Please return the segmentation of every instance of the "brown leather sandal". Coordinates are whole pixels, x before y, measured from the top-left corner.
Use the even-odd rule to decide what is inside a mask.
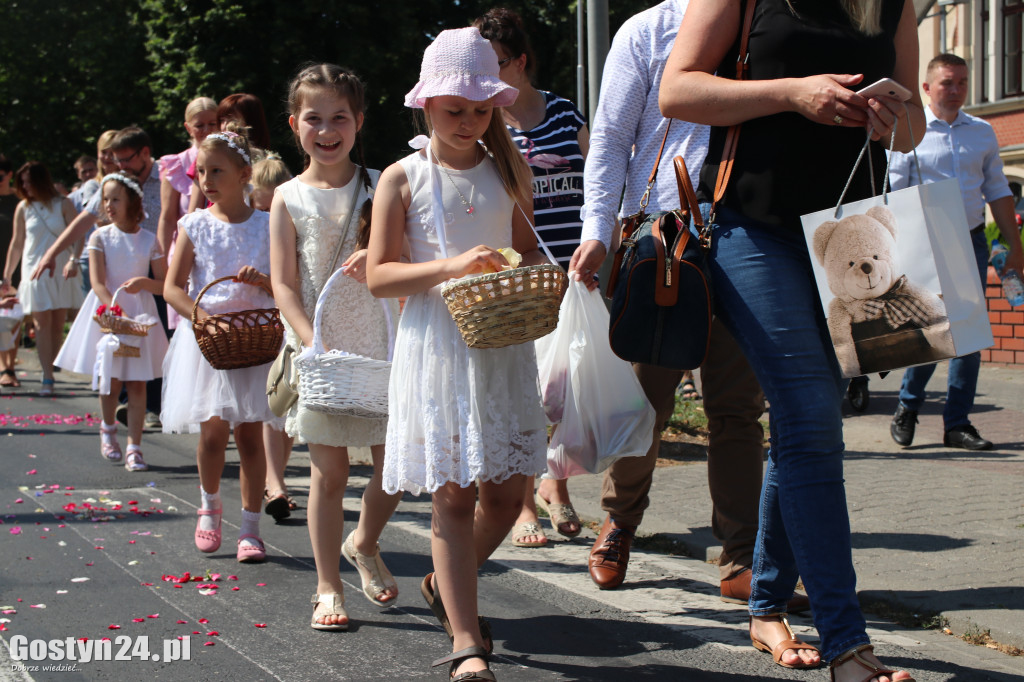
[[[813,651],[820,654],[817,648],[797,638],[790,627],[786,614],[780,614],[779,619],[790,637],[779,642],[774,648],[770,648],[767,644],[755,638],[751,632],[751,642],[755,649],[771,654],[775,663],[785,668],[798,669],[808,669],[820,666],[820,661],[816,664],[807,664],[802,662],[795,664],[787,664],[782,661],[782,655],[788,650],[802,650]],[[752,629],[752,615],[749,622]]]
[[[454,643],[453,629],[447,616],[439,591],[435,592],[432,586],[434,572],[427,574],[421,583],[421,593],[432,612],[444,629],[450,641]],[[478,616],[481,637],[484,642],[486,652],[489,654],[493,652],[493,638],[489,622],[484,617]]]
[[[476,681],[497,682],[496,678],[489,668],[489,661],[490,653],[480,646],[472,646],[439,659],[432,663],[432,667],[437,667],[449,663],[449,681],[454,682],[467,682]],[[455,676],[455,671],[460,663],[471,658],[482,658],[487,666],[484,670],[462,673]]]
[[[858,665],[866,670],[870,671],[868,675],[861,680],[861,682],[866,682],[878,676],[883,675],[891,676],[898,671],[878,667],[859,654],[864,651],[873,651],[873,646],[870,644],[865,644],[857,647],[846,652],[835,659],[829,664],[830,679],[835,682],[835,676],[834,669],[838,666],[852,659]],[[915,678],[909,677],[899,680],[895,682],[915,682]]]

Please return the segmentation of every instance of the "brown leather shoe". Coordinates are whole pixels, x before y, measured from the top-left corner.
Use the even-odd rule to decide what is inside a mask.
[[[636,527],[621,526],[611,520],[611,516],[607,517],[591,550],[588,563],[590,576],[600,589],[615,589],[624,581],[628,563],[630,550]]]
[[[729,579],[721,581],[720,585],[721,601],[738,604],[747,604],[750,599],[752,571],[748,568]],[[787,613],[801,613],[810,610],[810,604],[808,599],[805,595],[795,592],[787,604]]]

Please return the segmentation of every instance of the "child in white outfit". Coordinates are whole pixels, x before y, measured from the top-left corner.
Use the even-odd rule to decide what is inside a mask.
[[[115,415],[122,382],[127,393],[128,421],[128,449],[124,467],[130,471],[145,471],[147,467],[140,448],[145,414],[145,383],[162,375],[162,365],[168,346],[167,338],[160,326],[153,294],[161,292],[166,271],[163,255],[154,233],[141,229],[139,222],[143,219],[142,189],[136,179],[121,172],[104,176],[101,183],[102,206],[112,222],[95,230],[88,241],[89,271],[92,288],[79,312],[55,361],[55,365],[74,372],[93,375],[93,388],[99,390],[103,419],[101,427],[101,453],[108,461],[121,462],[122,453],[116,437],[117,429]],[[153,325],[145,336],[105,334],[93,318],[101,305],[109,309],[115,302],[124,317]],[[138,348],[138,356],[119,349],[122,345]],[[151,269],[155,277],[148,277]]]
[[[486,621],[477,621],[477,569],[504,539],[521,509],[525,478],[546,470],[546,428],[536,380],[537,366],[532,343],[485,350],[467,348],[440,294],[440,286],[451,279],[498,269],[509,264],[496,249],[512,245],[526,266],[545,262],[529,223],[532,210],[531,173],[494,108],[512,103],[518,91],[500,80],[496,52],[475,28],[443,31],[424,54],[419,83],[406,97],[406,106],[423,108],[432,135],[426,147],[389,167],[381,176],[375,199],[368,257],[368,283],[375,296],[408,296],[398,330],[389,391],[389,416],[383,489],[433,493],[432,552],[435,572],[424,579],[420,591],[450,636],[454,653],[435,664],[451,663],[450,675],[474,675],[459,679],[494,680],[487,661],[493,646]],[[403,240],[411,245],[411,262],[401,262]]]
[[[215,552],[221,544],[221,518],[220,481],[227,443],[233,430],[241,466],[242,520],[236,558],[241,562],[263,562],[267,555],[258,531],[266,470],[262,438],[262,422],[274,420],[264,391],[270,364],[230,370],[215,370],[200,352],[190,323],[177,326],[165,361],[161,420],[164,432],[200,432],[197,456],[202,495],[195,537],[197,548],[204,552]],[[275,307],[269,290],[269,216],[246,205],[244,195],[251,173],[249,148],[245,138],[231,133],[213,133],[201,142],[197,159],[197,183],[213,206],[185,215],[179,222],[179,233],[164,290],[164,298],[182,317],[190,320],[195,300],[206,285],[220,277],[233,276],[237,280],[216,284],[199,300],[198,319],[212,314]]]

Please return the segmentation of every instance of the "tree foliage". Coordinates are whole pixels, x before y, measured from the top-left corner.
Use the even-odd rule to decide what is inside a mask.
[[[70,178],[70,165],[78,154],[94,152],[95,139],[103,130],[139,123],[152,135],[155,155],[179,151],[188,143],[181,121],[186,102],[201,94],[218,100],[234,92],[254,93],[264,102],[274,146],[296,170],[300,160],[288,127],[285,100],[288,81],[304,63],[327,61],[351,67],[366,81],[368,97],[364,139],[367,164],[380,169],[407,152],[406,142],[414,133],[412,113],[403,106],[404,94],[417,80],[423,49],[444,28],[465,26],[496,3],[476,0],[425,0],[390,2],[371,0],[107,0],[99,4],[66,1],[0,0],[0,20],[6,36],[0,45],[0,150],[17,163],[32,158],[46,162],[57,176]],[[537,86],[576,99],[576,3],[563,0],[522,0],[505,4],[521,13],[538,57]],[[628,16],[654,3],[640,0],[610,2],[612,31]]]

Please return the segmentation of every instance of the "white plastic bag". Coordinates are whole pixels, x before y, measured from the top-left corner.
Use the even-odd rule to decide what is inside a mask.
[[[544,411],[549,424],[557,424],[562,420],[568,378],[569,362],[569,347],[573,330],[569,325],[562,322],[565,305],[564,298],[561,306],[559,323],[554,331],[534,341],[538,368],[539,383]]]
[[[598,292],[589,290],[570,273],[568,289],[561,305],[559,324],[549,343],[560,345],[559,349],[548,349],[551,358],[565,357],[566,367],[561,419],[552,434],[548,449],[548,474],[558,479],[586,473],[599,473],[619,457],[644,456],[652,443],[655,412],[646,397],[629,363],[617,357],[611,350],[608,338],[609,314]],[[557,393],[557,374],[554,387]]]

